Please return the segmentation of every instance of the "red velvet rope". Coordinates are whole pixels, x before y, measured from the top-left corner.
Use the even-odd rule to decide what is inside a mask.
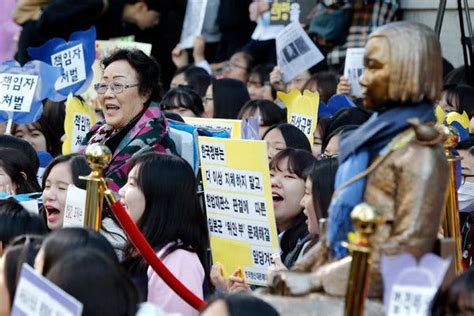
[[[199,311],[203,309],[206,305],[206,303],[198,297],[181,283],[168,269],[157,256],[155,252],[146,240],[136,225],[125,210],[122,204],[118,201],[112,205],[112,209],[116,217],[127,234],[132,243],[151,267],[164,281],[170,288],[192,307]]]

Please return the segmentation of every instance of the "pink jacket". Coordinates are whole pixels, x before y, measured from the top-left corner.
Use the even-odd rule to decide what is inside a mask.
[[[203,299],[203,284],[205,273],[197,254],[192,252],[181,249],[177,249],[166,256],[163,261],[167,268],[189,289],[199,297]],[[147,272],[148,278],[148,296],[147,301],[156,305],[168,313],[176,313],[184,315],[199,315],[199,312],[190,306],[175,293],[172,289],[168,287],[160,277],[149,267]],[[169,244],[157,253],[158,256],[162,255],[169,246]]]

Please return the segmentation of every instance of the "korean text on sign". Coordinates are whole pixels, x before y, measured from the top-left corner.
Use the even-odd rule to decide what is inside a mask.
[[[401,315],[416,316],[428,315],[428,313],[432,299],[437,289],[434,287],[428,287],[408,285],[394,285],[391,291],[390,301],[388,315],[391,316]]]
[[[38,76],[34,75],[13,74],[3,73],[0,76],[0,111],[23,112],[29,112],[30,110],[33,99],[38,81]]]
[[[270,25],[286,25],[292,22],[299,22],[308,25],[313,17],[316,10],[317,1],[311,0],[270,0],[270,9]]]
[[[267,269],[273,263],[272,254],[279,253],[278,242],[274,217],[265,141],[260,141],[199,137],[199,144],[208,226],[211,238],[211,248],[214,262],[220,262],[224,269],[224,273],[227,278],[238,266],[243,269],[246,280],[251,284],[266,285]]]
[[[77,113],[74,115],[74,119],[73,121],[74,125],[73,130],[73,144],[74,148],[79,148],[81,145],[87,133],[90,131],[91,127],[91,120],[89,116],[80,114],[81,113]]]
[[[55,89],[59,90],[70,86],[86,79],[86,69],[84,55],[84,50],[82,44],[79,44],[75,46],[64,50],[52,55],[51,60],[52,65],[56,67],[61,67],[63,71],[62,77],[59,78],[55,85]]]
[[[270,6],[270,21],[274,23],[277,22],[284,24],[288,24],[286,23],[290,21],[291,0],[273,0]]]
[[[309,116],[302,115],[291,113],[291,118],[289,123],[294,126],[301,130],[307,137],[311,137],[311,129],[313,121],[313,118]]]

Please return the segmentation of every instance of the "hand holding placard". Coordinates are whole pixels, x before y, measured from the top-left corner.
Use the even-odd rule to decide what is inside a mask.
[[[312,41],[299,23],[300,22],[293,22],[285,27],[278,35],[276,38],[277,63],[283,75],[283,80],[286,84],[295,77],[306,70],[324,60],[324,56]]]
[[[358,98],[362,97],[361,86],[359,82],[359,79],[362,74],[364,70],[364,58],[365,48],[348,48],[347,51],[345,62],[344,72],[344,76],[348,81],[351,85],[351,95]]]

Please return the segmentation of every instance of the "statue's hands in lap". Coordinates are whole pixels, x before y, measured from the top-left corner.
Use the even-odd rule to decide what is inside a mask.
[[[317,273],[309,273],[290,271],[273,271],[269,276],[269,288],[272,294],[276,294],[288,296],[297,296],[304,295],[322,288],[320,278]]]

